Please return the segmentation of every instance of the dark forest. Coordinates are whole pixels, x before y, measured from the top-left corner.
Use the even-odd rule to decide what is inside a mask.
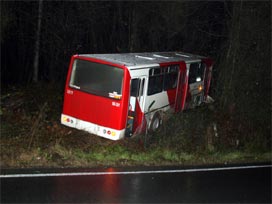
[[[1,88],[3,92],[13,86],[18,87],[25,87],[31,84],[43,83],[48,84],[59,84],[63,89],[68,68],[70,57],[75,54],[100,53],[152,52],[163,51],[182,51],[211,57],[215,62],[210,93],[215,100],[216,110],[226,117],[244,140],[255,140],[266,148],[271,145],[271,1],[265,1],[127,1],[41,1],[1,1]]]
[[[233,2],[171,2],[157,1],[153,2],[129,1],[104,1],[100,2],[90,1],[44,1],[40,2],[41,9],[40,45],[38,81],[64,81],[70,56],[77,53],[107,53],[130,52],[167,51],[181,50],[187,52],[193,52],[218,58],[224,47],[223,43],[230,37],[228,33],[231,26],[231,16],[235,14],[231,7],[240,7]],[[31,82],[33,78],[33,67],[35,51],[35,44],[37,37],[37,28],[39,13],[39,1],[29,2],[17,1],[15,2],[2,2],[1,9],[1,47],[2,83],[16,83],[25,84]],[[245,12],[252,8],[244,8]]]

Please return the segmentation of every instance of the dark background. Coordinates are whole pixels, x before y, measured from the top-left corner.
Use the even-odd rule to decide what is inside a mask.
[[[85,53],[112,53],[162,51],[180,51],[212,57],[215,61],[211,91],[211,95],[216,99],[217,109],[231,117],[234,124],[238,121],[236,129],[241,128],[251,134],[252,139],[271,138],[271,1],[98,1],[1,1],[1,89],[11,86],[23,86],[33,83],[33,73],[34,55],[39,54],[38,72],[38,82],[59,83],[64,87],[65,80],[71,55]],[[40,35],[39,53],[35,48],[36,38]],[[40,32],[38,32],[38,18],[40,12],[41,24]],[[42,8],[39,13],[39,4]]]

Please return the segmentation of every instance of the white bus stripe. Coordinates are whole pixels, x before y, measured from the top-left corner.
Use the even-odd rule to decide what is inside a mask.
[[[102,172],[79,172],[59,173],[46,173],[26,174],[10,174],[0,175],[0,178],[10,178],[29,177],[47,177],[68,176],[85,176],[106,175],[119,175],[140,174],[152,174],[173,173],[178,173],[199,172],[215,171],[232,170],[252,169],[259,168],[265,168],[272,167],[272,165],[256,165],[254,166],[246,166],[226,167],[205,168],[193,169],[187,169],[167,170],[160,170],[140,171],[132,171]]]

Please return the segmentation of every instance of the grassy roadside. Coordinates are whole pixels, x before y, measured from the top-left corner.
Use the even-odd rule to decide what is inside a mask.
[[[107,166],[178,165],[193,165],[246,162],[271,162],[271,138],[269,129],[260,128],[253,131],[245,124],[217,111],[215,106],[210,107],[205,106],[174,115],[166,122],[159,132],[153,135],[147,148],[145,148],[141,137],[116,141],[112,141],[60,125],[60,116],[62,105],[62,87],[51,84],[41,84],[20,89],[13,88],[1,94],[1,130],[0,153],[0,168],[41,167],[86,167]]]

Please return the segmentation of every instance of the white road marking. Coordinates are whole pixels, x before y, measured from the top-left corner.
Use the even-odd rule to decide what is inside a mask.
[[[272,167],[272,165],[254,165],[252,166],[244,166],[224,167],[206,168],[190,169],[186,169],[166,170],[161,170],[135,171],[126,171],[106,172],[108,171],[102,172],[78,172],[58,173],[44,173],[16,174],[10,174],[0,175],[0,178],[8,178],[29,177],[47,177],[68,176],[85,176],[106,175],[119,175],[140,174],[152,174],[173,173],[178,173],[199,172],[216,171],[233,170],[252,169],[261,168],[265,168]]]

